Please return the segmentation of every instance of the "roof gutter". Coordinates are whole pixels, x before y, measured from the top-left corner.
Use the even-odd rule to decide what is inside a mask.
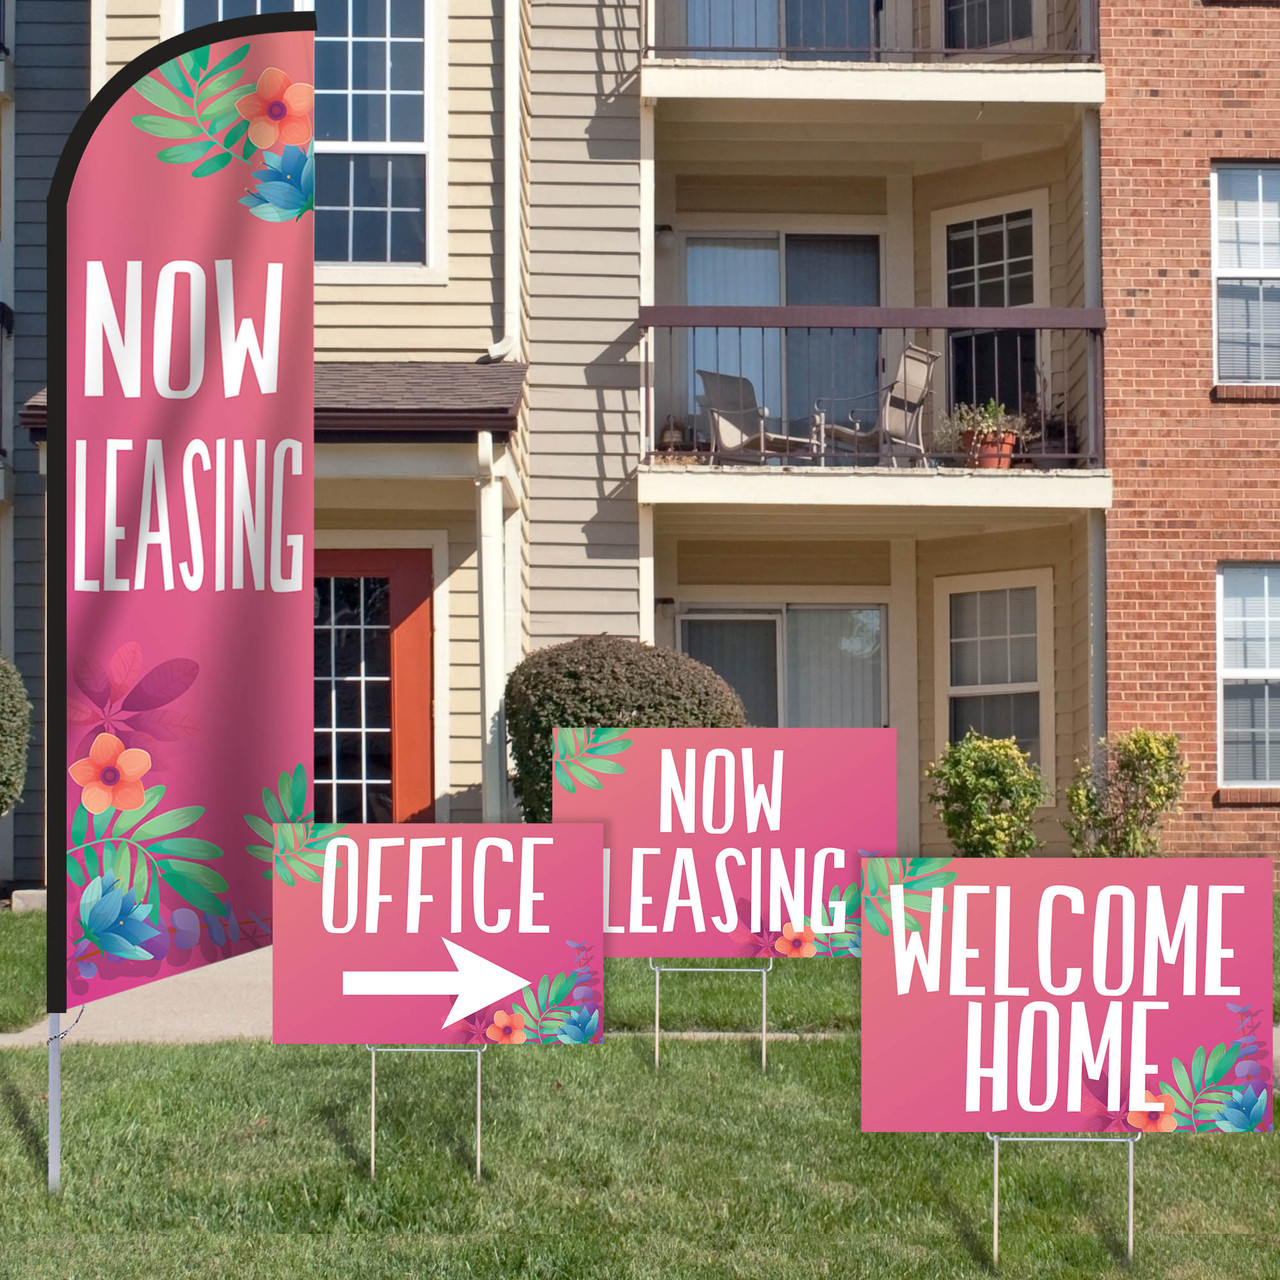
[[[521,142],[523,130],[523,105],[520,73],[522,0],[504,0],[503,13],[503,293],[503,334],[487,351],[490,362],[521,359],[521,233],[520,216],[522,204],[521,165]]]

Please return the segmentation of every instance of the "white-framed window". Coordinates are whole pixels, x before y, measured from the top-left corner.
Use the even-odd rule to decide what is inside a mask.
[[[1047,307],[1049,292],[1049,190],[1042,188],[1006,197],[933,211],[931,219],[932,280],[935,305],[949,307]],[[982,404],[994,398],[1012,412],[1022,412],[1026,401],[1037,397],[1049,375],[1036,330],[952,330],[945,336],[947,356],[935,376],[945,380],[945,404]]]
[[[936,578],[934,598],[935,673],[935,734],[937,754],[972,729],[988,737],[1014,738],[1040,768],[1051,791],[1054,785],[1053,573],[1047,569]]]
[[[1210,178],[1214,330],[1214,379],[1216,383],[1280,383],[1280,165],[1245,165],[1225,164],[1212,167]]]
[[[1219,779],[1222,786],[1269,786],[1280,784],[1280,564],[1240,564],[1219,566],[1217,581],[1219,716]]]
[[[753,607],[688,607],[679,617],[678,638],[680,650],[713,668],[743,699],[749,724],[760,727],[882,727],[887,724],[887,664],[885,658],[886,606],[879,604],[783,604]]]
[[[314,9],[318,18],[315,45],[315,250],[319,279],[356,283],[445,282],[446,241],[447,0],[178,0],[182,29],[249,14]]]

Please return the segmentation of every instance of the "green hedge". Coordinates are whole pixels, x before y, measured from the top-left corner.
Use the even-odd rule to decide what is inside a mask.
[[[555,727],[742,727],[747,723],[741,699],[720,676],[703,664],[676,652],[611,635],[583,637],[530,654],[510,675],[506,692],[507,727],[514,761],[514,788],[528,822],[552,820],[552,732]]]
[[[31,709],[21,677],[11,661],[0,655],[0,816],[6,814],[17,802],[23,791],[27,767]]]

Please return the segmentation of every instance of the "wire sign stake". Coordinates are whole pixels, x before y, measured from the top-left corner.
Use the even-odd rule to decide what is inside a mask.
[[[660,965],[650,958],[649,964],[655,975],[654,1056],[655,1074],[660,1068],[660,985],[662,972],[759,974],[761,981],[761,1068],[763,1074],[767,1071],[767,977],[773,966],[773,959],[769,958],[767,965],[762,968],[750,967],[732,968],[718,967],[712,968]]]
[[[475,1080],[475,1177],[477,1182],[481,1181],[482,1121],[482,1056],[488,1045],[442,1046],[381,1046],[369,1044],[367,1048],[371,1054],[370,1099],[370,1172],[371,1182],[376,1176],[376,1062],[378,1053],[475,1053]]]
[[[1142,1132],[1111,1137],[1099,1135],[1009,1135],[988,1132],[985,1136],[993,1142],[993,1242],[992,1255],[993,1267],[999,1264],[999,1155],[1001,1142],[1020,1143],[1045,1143],[1050,1142],[1122,1144],[1127,1145],[1128,1175],[1127,1220],[1127,1261],[1132,1264],[1134,1253],[1134,1147]]]

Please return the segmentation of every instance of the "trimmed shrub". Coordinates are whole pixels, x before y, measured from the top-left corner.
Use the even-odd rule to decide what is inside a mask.
[[[9,813],[22,794],[27,768],[31,709],[22,679],[12,661],[0,655],[0,816]]]
[[[514,764],[513,785],[528,822],[551,822],[553,728],[559,727],[741,727],[747,725],[743,703],[731,687],[709,667],[673,650],[652,647],[633,640],[603,634],[581,638],[531,653],[511,672],[506,689],[506,717]]]
[[[1009,857],[1029,854],[1042,844],[1034,835],[1033,824],[1037,807],[1049,798],[1039,769],[1012,739],[990,739],[970,730],[961,741],[949,744],[937,762],[928,767],[925,776],[935,781],[929,797],[954,847],[962,856]]]
[[[1160,854],[1160,828],[1167,814],[1177,811],[1189,765],[1182,757],[1177,735],[1138,728],[1098,742],[1093,761],[1077,761],[1075,779],[1067,794],[1071,817],[1063,822],[1076,856],[1154,856]]]

